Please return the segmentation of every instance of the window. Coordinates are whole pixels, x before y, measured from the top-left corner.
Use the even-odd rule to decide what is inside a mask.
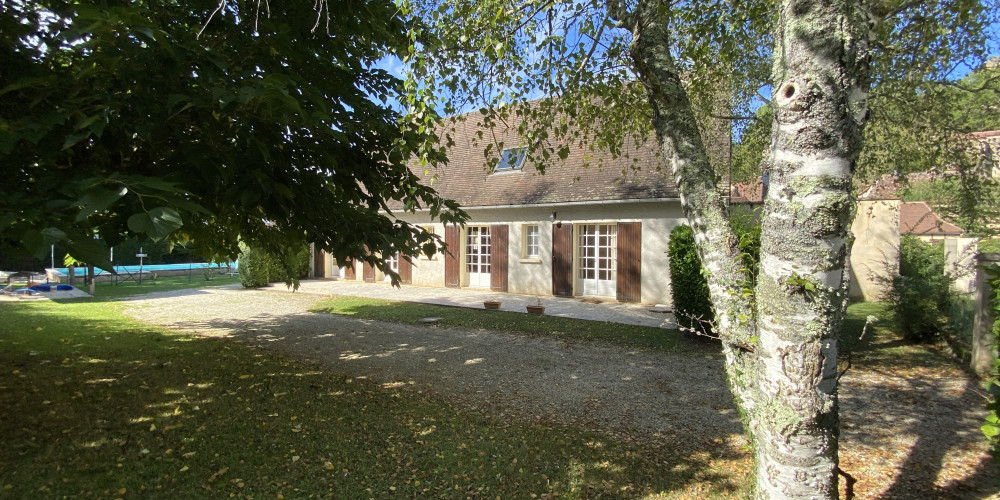
[[[534,224],[523,225],[523,234],[522,239],[523,243],[522,252],[522,257],[525,258],[537,259],[539,256],[540,241],[539,240],[539,225]]]
[[[510,148],[502,151],[499,161],[495,169],[495,172],[515,170],[521,169],[523,163],[526,155],[526,148]]]

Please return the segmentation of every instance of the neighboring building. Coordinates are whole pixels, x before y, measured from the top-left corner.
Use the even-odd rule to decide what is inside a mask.
[[[448,150],[449,163],[437,170],[435,181],[418,169],[413,169],[443,197],[456,200],[471,217],[464,227],[432,222],[426,212],[396,214],[400,219],[423,227],[444,238],[450,254],[412,260],[389,259],[390,266],[399,272],[404,284],[446,287],[468,287],[521,294],[584,297],[653,304],[671,304],[667,249],[670,230],[686,221],[666,162],[657,157],[653,138],[641,149],[624,152],[618,159],[575,146],[567,158],[547,161],[544,175],[540,175],[518,146],[505,149],[494,172],[485,170],[484,145],[474,119],[456,122],[450,131],[455,144]],[[373,280],[387,279],[367,264],[343,267],[320,254],[315,261],[315,277]],[[729,161],[729,131],[720,131],[715,137],[718,147],[710,152],[716,161]],[[519,145],[513,133],[494,130],[497,142]]]
[[[920,201],[918,202],[901,202],[899,209],[899,228],[901,234],[911,234],[925,241],[934,241],[941,240],[947,237],[957,237],[964,234],[964,230],[940,217],[926,202]]]
[[[979,148],[979,156],[980,160],[978,166],[979,174],[984,177],[1000,178],[1000,130],[988,131],[978,132],[970,134],[971,138],[975,141]]]

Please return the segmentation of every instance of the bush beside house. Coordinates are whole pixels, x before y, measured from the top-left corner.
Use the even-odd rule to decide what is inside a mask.
[[[711,323],[714,319],[707,282],[703,275],[701,262],[695,250],[695,244],[692,229],[686,225],[679,225],[671,231],[668,250],[674,311],[678,325],[684,332],[695,336],[712,334]]]
[[[243,246],[239,264],[241,284],[246,288],[257,288],[266,286],[270,283],[283,281],[287,283],[295,282],[308,276],[309,268],[309,249],[306,247],[296,252],[290,252],[285,256],[277,256],[258,248]]]

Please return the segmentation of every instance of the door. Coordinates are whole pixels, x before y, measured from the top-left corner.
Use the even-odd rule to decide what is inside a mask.
[[[578,290],[581,295],[603,297],[616,297],[617,245],[617,237],[616,224],[586,224],[578,226],[577,249],[578,260],[577,265]]]
[[[403,257],[399,262],[399,267],[398,272],[400,276],[400,282],[404,284],[412,284],[412,270],[413,266],[412,261],[407,257]]]
[[[552,295],[568,297],[573,295],[573,253],[572,224],[560,222],[552,225]]]
[[[363,271],[363,281],[370,282],[375,282],[375,270],[373,266],[367,261],[363,261],[362,269]]]
[[[325,278],[325,252],[321,249],[314,246],[314,278]]]
[[[465,250],[466,271],[468,278],[468,286],[478,288],[490,288],[491,283],[490,276],[491,259],[490,244],[490,226],[471,226],[467,228]]]
[[[355,260],[351,259],[346,259],[344,263],[344,273],[343,278],[346,280],[356,280]]]

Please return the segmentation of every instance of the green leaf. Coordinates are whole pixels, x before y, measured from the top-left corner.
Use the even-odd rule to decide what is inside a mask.
[[[103,269],[112,269],[113,265],[111,264],[108,250],[100,241],[88,235],[81,235],[66,242],[68,252],[77,262],[83,262],[94,265]]]
[[[1000,426],[988,423],[980,427],[984,435],[988,438],[992,438],[1000,436]]]
[[[123,186],[114,189],[95,189],[90,191],[81,198],[76,204],[82,207],[74,220],[79,223],[92,214],[103,212],[109,208],[117,201],[127,194],[128,189]]]
[[[146,212],[137,213],[130,216],[127,222],[129,229],[137,233],[144,234],[154,239],[159,239],[182,227],[183,223],[179,214],[173,209],[166,207],[157,207]]]
[[[67,135],[62,146],[62,150],[68,149],[90,136],[89,130],[84,132],[76,133]]]

